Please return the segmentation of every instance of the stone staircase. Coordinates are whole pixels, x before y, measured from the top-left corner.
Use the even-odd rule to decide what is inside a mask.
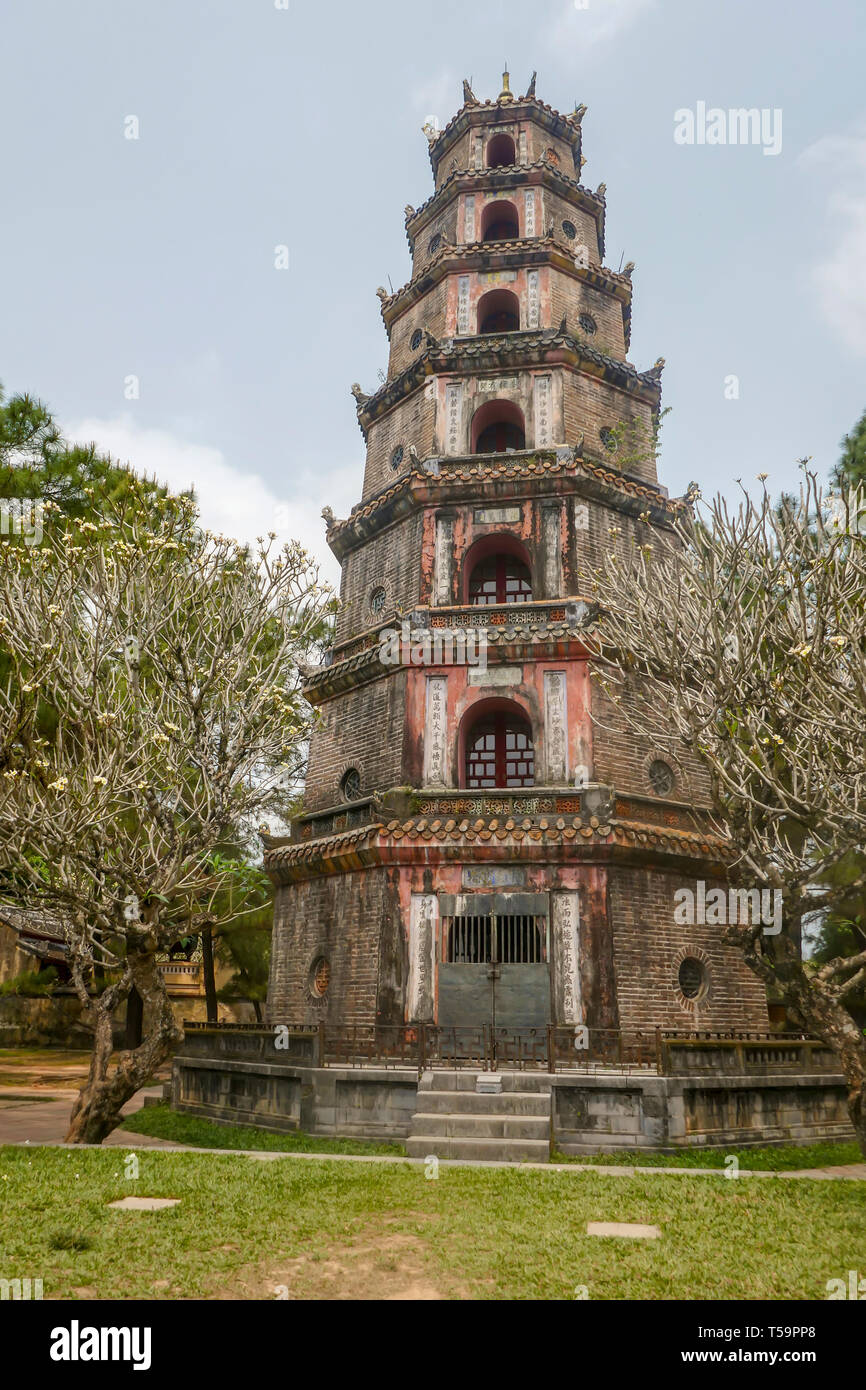
[[[487,1073],[470,1070],[440,1071],[424,1071],[419,1083],[416,1110],[405,1147],[410,1158],[437,1157],[447,1159],[518,1162],[548,1162],[550,1157],[551,1117],[551,1084],[547,1075],[519,1072]]]

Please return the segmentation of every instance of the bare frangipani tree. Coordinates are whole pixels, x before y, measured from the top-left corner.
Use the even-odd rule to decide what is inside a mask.
[[[298,780],[306,748],[309,711],[301,696],[301,666],[316,655],[334,600],[299,545],[274,549],[273,537],[250,552],[231,540],[200,531],[191,499],[161,499],[137,490],[126,501],[103,504],[97,520],[57,528],[40,547],[0,546],[0,817],[0,897],[26,908],[48,910],[65,924],[74,984],[95,1032],[89,1077],[74,1105],[68,1140],[99,1143],[118,1121],[120,1108],[167,1057],[179,1035],[155,957],[179,939],[220,921],[227,902],[225,861],[214,850],[227,839],[244,840]],[[112,1018],[134,985],[145,1003],[146,1036],[111,1069]],[[103,967],[108,984],[101,994],[93,989],[93,967]]]
[[[866,882],[866,546],[863,495],[845,490],[825,498],[813,473],[804,465],[800,496],[774,505],[765,488],[755,501],[747,495],[734,513],[720,497],[694,514],[684,511],[669,533],[656,532],[630,554],[619,548],[610,553],[593,583],[604,604],[596,631],[604,659],[595,670],[628,730],[651,737],[655,745],[692,749],[708,771],[717,826],[730,840],[737,875],[745,884],[781,890],[785,925],[781,937],[769,936],[762,921],[728,923],[723,934],[764,982],[774,985],[793,1017],[836,1050],[849,1090],[849,1110],[861,1145],[866,1153],[866,1038],[845,1004],[866,978],[866,950],[816,966],[802,963],[799,946],[801,922],[813,914],[830,912]]]

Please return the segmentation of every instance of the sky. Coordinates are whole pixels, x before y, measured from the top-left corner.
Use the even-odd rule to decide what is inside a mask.
[[[0,379],[7,394],[25,390],[47,401],[70,439],[95,440],[116,457],[179,488],[194,484],[207,525],[248,540],[270,529],[303,540],[333,581],[339,571],[324,542],[323,505],[344,517],[360,497],[364,452],[349,384],[376,390],[388,356],[375,288],[406,283],[410,270],[403,209],[430,196],[432,179],[422,124],[431,115],[443,126],[461,105],[464,75],[481,99],[497,96],[506,60],[518,95],[538,69],[538,98],[566,113],[583,102],[584,184],[607,184],[607,265],[635,261],[631,360],[641,369],[664,357],[661,481],[677,496],[691,480],[731,496],[765,472],[774,491],[797,485],[797,461],[806,456],[825,475],[838,457],[840,439],[866,407],[866,9],[860,0],[520,0],[440,0],[429,6],[380,0],[360,4],[265,0],[4,0],[0,108],[5,153],[0,220]],[[779,144],[679,143],[675,132],[698,107],[765,111]]]

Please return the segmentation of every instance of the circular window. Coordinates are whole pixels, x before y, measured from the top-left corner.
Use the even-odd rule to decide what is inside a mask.
[[[432,255],[439,249],[442,244],[442,235],[438,232],[430,240],[428,244],[428,253]]]
[[[579,316],[578,323],[583,332],[589,335],[595,334],[597,327],[596,321],[591,315],[584,313]]]
[[[417,351],[421,346],[423,339],[423,333],[421,329],[416,329],[411,336],[410,344],[412,351]]]
[[[345,800],[355,800],[359,798],[361,794],[361,780],[359,771],[355,768],[351,768],[346,771],[341,780],[340,786],[341,792]]]
[[[611,427],[603,427],[599,433],[599,437],[606,450],[610,453],[616,453],[618,446],[617,436]]]
[[[695,1000],[703,996],[707,989],[707,972],[701,961],[691,957],[685,957],[680,964],[678,974],[678,981],[680,989],[686,999]]]
[[[577,235],[577,230],[574,224],[568,220],[564,220],[562,223],[562,229],[564,233],[569,240],[575,239]]]
[[[675,785],[675,776],[671,767],[664,760],[655,760],[649,764],[648,775],[650,785],[654,793],[661,796],[668,794],[672,791]]]
[[[403,460],[404,454],[404,450],[402,445],[398,445],[394,449],[391,455],[390,464],[393,470],[397,470],[400,466]]]
[[[321,998],[326,994],[329,987],[331,970],[330,962],[324,957],[319,957],[313,963],[310,970],[309,983],[310,992],[316,997]]]
[[[369,605],[371,613],[375,616],[380,615],[384,610],[386,598],[386,593],[384,587],[378,586],[370,593]]]

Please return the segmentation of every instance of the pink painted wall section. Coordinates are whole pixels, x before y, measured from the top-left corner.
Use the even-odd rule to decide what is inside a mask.
[[[578,931],[581,995],[585,1005],[585,1017],[591,1027],[615,1027],[615,989],[609,943],[610,937],[607,913],[607,870],[593,865],[543,864],[528,862],[516,851],[509,862],[521,865],[525,872],[525,884],[515,891],[544,893],[560,891],[576,891],[579,896],[579,922]],[[402,869],[399,875],[398,899],[405,951],[408,959],[412,894],[431,894],[431,869],[422,862]],[[435,870],[435,892],[455,895],[473,892],[464,888],[463,871],[466,865],[484,866],[485,858],[483,849],[474,860],[470,852],[464,864],[438,863]],[[434,959],[437,964],[442,958],[442,919],[438,916],[434,941]],[[432,972],[434,1018],[438,1019],[438,968]],[[552,938],[549,943],[552,971],[558,968]],[[408,1000],[404,1009],[404,1022],[410,1022]]]
[[[495,699],[512,701],[529,720],[533,730],[537,785],[544,785],[542,778],[547,756],[544,721],[545,699],[544,672],[564,672],[566,688],[568,769],[571,782],[578,767],[586,768],[586,780],[592,781],[592,730],[589,716],[590,698],[588,664],[586,660],[567,659],[562,661],[538,661],[503,669],[520,674],[519,680],[509,680],[506,686],[497,683],[497,674],[504,668],[490,665],[486,673],[476,666],[408,667],[406,726],[406,781],[408,785],[424,787],[424,751],[428,678],[447,677],[444,782],[445,787],[459,787],[464,781],[461,760],[466,731],[472,726],[472,709]]]

